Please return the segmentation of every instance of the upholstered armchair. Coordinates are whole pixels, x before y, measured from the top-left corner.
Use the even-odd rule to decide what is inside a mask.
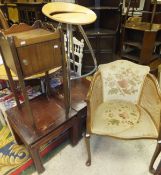
[[[118,60],[111,63],[100,65],[92,80],[90,88],[87,97],[87,128],[85,138],[87,147],[88,157],[86,164],[88,167],[91,163],[90,140],[90,134],[104,135],[116,138],[123,139],[139,139],[143,138],[150,139],[156,139],[158,142],[149,168],[150,172],[154,172],[153,165],[157,157],[160,152],[161,144],[160,137],[160,128],[161,106],[161,93],[157,82],[155,77],[149,73],[149,67],[147,66],[140,65],[124,60]]]

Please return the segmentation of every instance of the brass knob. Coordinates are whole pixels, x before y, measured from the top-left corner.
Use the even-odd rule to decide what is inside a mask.
[[[25,66],[29,65],[28,64],[28,61],[26,59],[22,59],[24,60],[22,61]]]
[[[54,48],[58,48],[59,46],[58,45],[54,45]]]

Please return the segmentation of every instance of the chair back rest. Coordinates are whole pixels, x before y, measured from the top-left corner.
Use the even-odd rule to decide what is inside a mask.
[[[82,38],[80,42],[76,37],[73,37],[74,53],[75,57],[75,66],[76,72],[78,76],[81,76],[82,65],[83,51],[84,45],[84,41]],[[66,53],[67,51],[67,37],[65,33],[64,38],[64,40],[65,44],[64,42],[65,48]],[[73,61],[72,56],[70,60],[71,64],[73,64],[74,66],[73,62],[74,64],[74,59]],[[72,46],[70,46],[70,51],[72,54]]]
[[[136,104],[138,103],[144,80],[150,69],[148,66],[144,66],[136,64],[126,60],[119,60],[106,64],[104,64],[99,66],[99,70],[101,73],[102,80],[103,86],[103,100],[104,102],[108,100],[116,100],[114,99],[120,100],[124,100],[132,102]]]

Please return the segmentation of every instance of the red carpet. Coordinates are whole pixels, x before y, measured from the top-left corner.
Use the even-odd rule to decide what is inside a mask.
[[[22,145],[18,145],[15,143],[13,138],[8,127],[3,127],[0,123],[0,175],[18,175],[22,173],[24,171],[26,171],[25,175],[30,173],[27,173],[27,169],[32,165],[32,172],[35,171],[34,165],[32,159],[31,159],[29,154],[25,147]],[[46,157],[52,156],[59,150],[60,150],[58,146],[58,149],[53,149],[61,144],[63,139],[64,141],[67,137],[66,135],[62,135],[61,139],[56,141],[56,142],[53,141],[49,143],[42,146],[40,150],[41,150],[40,153],[43,161],[46,161],[44,160],[48,158]],[[48,154],[46,153],[50,153],[50,155]]]

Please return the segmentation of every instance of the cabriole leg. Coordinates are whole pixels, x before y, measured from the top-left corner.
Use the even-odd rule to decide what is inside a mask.
[[[154,153],[150,163],[149,170],[151,173],[155,173],[155,169],[153,167],[155,161],[159,154],[161,150],[161,144],[159,143],[158,142]]]
[[[90,166],[91,164],[91,157],[90,144],[90,134],[87,134],[86,132],[85,139],[87,150],[88,158],[86,162],[86,166]]]

